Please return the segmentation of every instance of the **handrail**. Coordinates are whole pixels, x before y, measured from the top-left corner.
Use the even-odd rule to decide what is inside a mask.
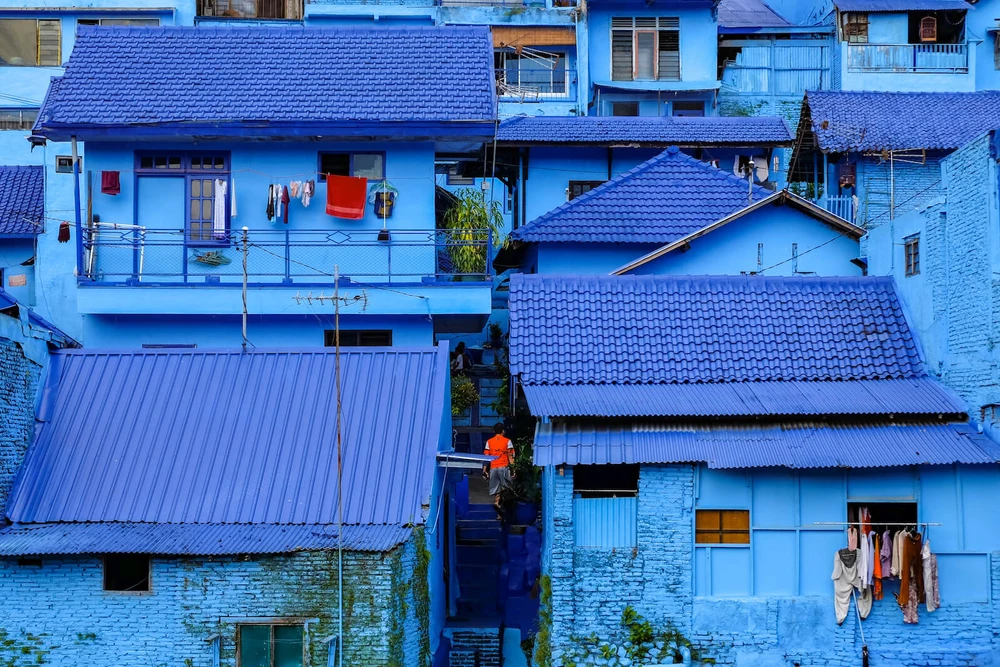
[[[847,63],[849,71],[874,72],[920,72],[967,73],[969,65],[968,45],[964,43],[950,44],[935,43],[917,44],[858,44],[848,43],[847,48]]]

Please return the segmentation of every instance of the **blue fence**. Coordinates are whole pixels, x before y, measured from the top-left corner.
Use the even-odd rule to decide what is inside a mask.
[[[217,238],[193,240],[183,231],[147,229],[104,224],[84,231],[81,283],[119,283],[135,285],[164,284],[242,284],[245,272],[248,285],[331,285],[337,267],[342,277],[368,283],[414,283],[445,280],[485,281],[491,279],[492,236],[488,230],[400,230],[322,231],[254,230],[246,233],[228,232]]]

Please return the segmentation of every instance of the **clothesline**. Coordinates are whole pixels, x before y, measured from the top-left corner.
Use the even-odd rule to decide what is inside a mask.
[[[918,525],[927,526],[941,526],[944,524],[933,522],[885,522],[872,521],[866,522],[868,525],[885,526],[914,526]],[[851,522],[813,522],[813,525],[848,526],[858,526],[862,525],[862,522],[856,521]]]

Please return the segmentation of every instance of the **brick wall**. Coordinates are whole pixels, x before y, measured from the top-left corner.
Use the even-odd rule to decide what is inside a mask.
[[[337,552],[314,552],[243,560],[231,558],[153,559],[150,593],[138,594],[102,592],[102,560],[91,557],[45,558],[40,566],[20,564],[14,559],[0,559],[0,664],[81,666],[123,665],[207,667],[212,664],[210,637],[221,633],[221,666],[235,666],[235,630],[239,619],[276,617],[314,619],[307,623],[308,665],[326,666],[328,646],[323,640],[337,633]],[[413,540],[387,554],[345,553],[345,665],[421,665],[420,642],[429,630],[417,617],[412,581],[417,564],[416,547]]]
[[[19,343],[0,337],[0,518],[4,513],[7,499],[17,471],[23,459],[33,432],[35,395],[41,367],[27,357]]]
[[[924,164],[916,164],[901,158],[895,159],[891,169],[888,161],[883,161],[877,158],[865,157],[858,161],[859,203],[858,224],[870,228],[889,222],[890,201],[894,201],[895,217],[921,207],[943,195],[944,189],[941,180],[940,159],[929,156]],[[894,188],[889,188],[892,181]]]
[[[567,664],[578,664],[578,647],[592,635],[610,642],[621,641],[619,622],[624,608],[629,605],[660,629],[671,625],[689,640],[702,658],[713,658],[717,664],[756,667],[804,665],[847,667],[861,664],[862,633],[853,614],[840,627],[835,623],[831,583],[830,595],[787,597],[694,597],[691,575],[694,568],[692,507],[694,492],[694,469],[690,466],[642,466],[638,508],[638,547],[633,550],[574,548],[571,467],[561,476],[546,477],[547,504],[546,529],[553,531],[548,564],[553,600],[552,665],[561,665],[565,656],[574,656]],[[1000,552],[991,555],[992,591],[991,602],[947,603],[947,590],[942,590],[942,607],[930,614],[921,606],[919,625],[903,625],[901,612],[893,602],[892,593],[899,585],[887,582],[885,599],[876,603],[863,628],[873,667],[997,664],[1000,654]],[[613,660],[586,664],[627,664]]]

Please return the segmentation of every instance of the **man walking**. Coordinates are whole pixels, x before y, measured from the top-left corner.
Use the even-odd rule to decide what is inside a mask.
[[[489,493],[494,496],[495,508],[500,512],[500,495],[503,489],[510,487],[512,478],[509,467],[514,451],[512,441],[505,436],[505,426],[501,423],[497,423],[494,428],[495,435],[487,441],[484,454],[494,457],[493,461],[489,464],[488,476],[489,484]],[[487,477],[487,466],[483,466],[483,475]]]

